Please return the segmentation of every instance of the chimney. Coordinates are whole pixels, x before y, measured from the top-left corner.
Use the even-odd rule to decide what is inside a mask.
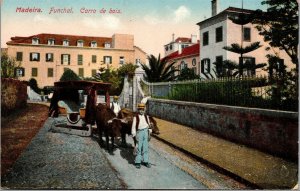
[[[197,42],[197,35],[193,35],[192,33],[191,38],[191,43],[196,44]]]
[[[215,16],[218,12],[218,0],[213,0],[211,1],[212,9],[212,16]]]
[[[172,37],[172,42],[176,41],[175,40],[175,34],[173,32]]]
[[[180,42],[179,40],[178,45],[178,54],[180,55],[182,52],[181,40]]]

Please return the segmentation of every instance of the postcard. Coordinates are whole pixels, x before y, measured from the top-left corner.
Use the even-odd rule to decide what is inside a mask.
[[[193,189],[198,190],[225,189],[298,189],[298,68],[298,2],[294,0],[285,2],[276,0],[80,0],[1,0],[1,178],[1,189],[95,189],[99,190],[110,189]]]

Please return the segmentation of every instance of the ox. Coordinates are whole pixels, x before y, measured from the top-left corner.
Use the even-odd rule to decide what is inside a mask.
[[[124,146],[127,146],[126,139],[126,134],[131,135],[131,130],[133,121],[133,117],[137,114],[136,113],[130,110],[123,108],[119,113],[118,118],[121,119],[122,119],[127,122],[126,123],[122,122],[122,127],[121,131],[122,143]],[[152,123],[152,133],[155,134],[159,134],[159,130],[157,126],[157,123],[153,117],[149,116],[150,123]],[[135,136],[133,139],[134,143],[135,146],[137,141],[136,142]]]
[[[110,151],[109,142],[109,137],[111,137],[112,149],[111,151],[113,151],[114,147],[114,140],[116,137],[118,140],[121,136],[122,122],[124,120],[116,118],[116,116],[115,114],[107,105],[103,104],[98,104],[96,107],[96,114],[95,118],[97,126],[98,133],[99,135],[99,139],[100,143],[103,143],[102,137],[102,133],[104,132],[106,139],[106,146],[108,151]]]

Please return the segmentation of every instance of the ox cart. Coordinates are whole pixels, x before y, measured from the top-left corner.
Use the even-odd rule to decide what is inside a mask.
[[[97,92],[102,91],[105,95],[105,102],[109,107],[110,99],[109,95],[109,91],[111,84],[109,83],[105,83],[86,81],[65,81],[61,82],[54,82],[54,91],[49,110],[49,117],[53,117],[56,119],[56,123],[51,127],[54,131],[83,136],[92,136],[92,126],[95,125],[95,109],[97,102]],[[86,101],[85,102],[84,95],[87,95]]]

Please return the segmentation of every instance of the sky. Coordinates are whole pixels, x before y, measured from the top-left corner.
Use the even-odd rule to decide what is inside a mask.
[[[148,54],[152,54],[156,56],[164,52],[163,46],[172,40],[172,34],[175,33],[175,38],[180,37],[190,37],[193,33],[199,40],[199,27],[195,24],[211,17],[211,0],[1,0],[1,48],[5,48],[7,40],[8,42],[12,36],[29,36],[42,33],[62,34],[107,37],[111,37],[114,33],[125,34],[130,34],[134,35],[134,43]],[[242,8],[242,0],[219,0],[218,12],[220,12],[230,6]],[[267,5],[261,5],[261,0],[243,0],[243,4],[244,8],[256,10],[257,9],[265,10]],[[16,11],[18,7],[23,8],[41,9],[42,12],[38,12],[24,13]],[[53,13],[50,9],[72,9],[72,13]],[[91,12],[90,13],[82,13],[83,9]],[[94,9],[96,13],[92,12]],[[106,10],[104,14],[103,10]]]

